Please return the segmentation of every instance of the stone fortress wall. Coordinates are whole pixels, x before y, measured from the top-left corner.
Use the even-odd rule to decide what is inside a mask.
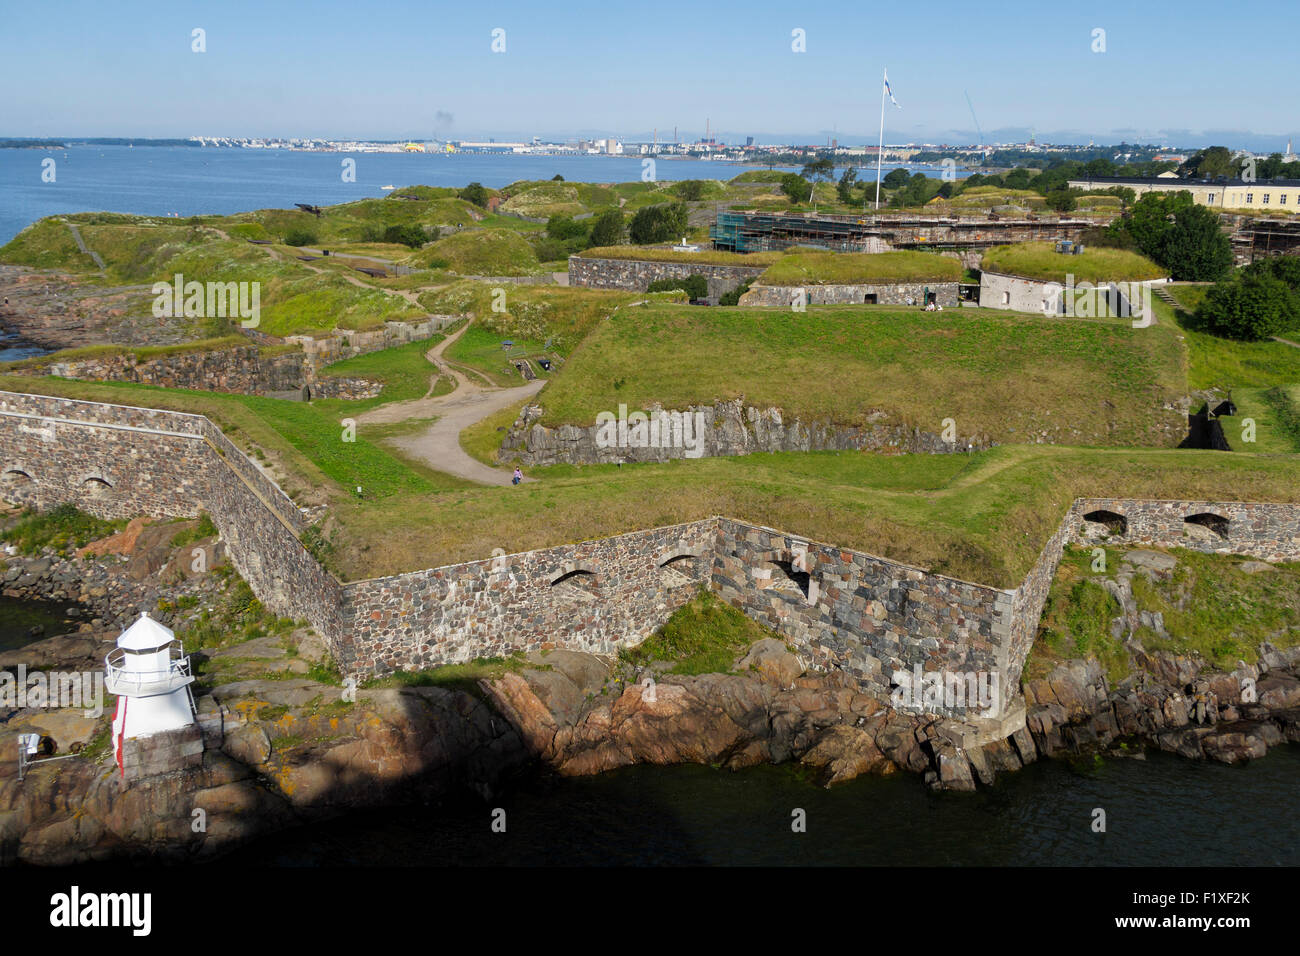
[[[326,637],[344,673],[367,675],[550,647],[610,653],[641,642],[703,586],[784,636],[814,669],[840,669],[856,679],[864,693],[887,700],[895,669],[998,674],[1004,713],[1011,701],[1062,551],[1070,542],[1148,543],[1292,561],[1300,556],[1300,505],[1103,499],[1077,500],[1025,579],[1014,589],[1000,589],[956,579],[872,555],[721,517],[342,585],[320,566],[299,542],[306,521],[291,499],[212,424],[201,416],[0,391],[0,497],[40,509],[67,502],[104,517],[192,517],[206,510],[222,534],[232,561],[259,599],[276,613],[307,620]],[[944,716],[970,716],[963,708],[933,708]]]
[[[741,399],[669,411],[653,405],[646,413],[658,424],[652,433],[647,420],[641,443],[630,411],[625,442],[602,425],[542,425],[543,406],[528,404],[502,440],[499,453],[505,462],[517,456],[524,465],[581,464],[662,461],[685,458],[738,456],[763,452],[853,450],[943,454],[987,449],[995,444],[988,435],[960,435],[950,444],[939,434],[901,423],[888,423],[884,412],[872,413],[866,425],[841,425],[815,420],[787,419],[780,408],[747,406]],[[689,436],[684,425],[688,419],[691,424]]]
[[[570,286],[580,286],[599,289],[612,289],[645,292],[651,282],[664,279],[683,279],[693,275],[701,275],[707,280],[709,302],[716,303],[722,294],[732,291],[748,280],[756,279],[766,270],[766,266],[711,265],[706,263],[668,262],[645,260],[588,258],[575,254],[568,259]]]
[[[845,284],[809,284],[802,286],[773,286],[754,284],[740,299],[740,306],[790,308],[801,290],[806,305],[847,305],[878,304],[922,308],[927,300],[927,293],[934,294],[936,303],[946,309],[959,307],[959,283],[954,281],[934,281],[917,283]]]
[[[49,375],[78,380],[131,382],[166,387],[255,395],[309,391],[312,398],[370,399],[380,394],[382,383],[361,379],[319,375],[323,366],[352,357],[428,339],[460,317],[439,314],[420,322],[387,321],[382,329],[362,332],[335,333],[319,337],[293,336],[282,339],[245,329],[250,345],[187,351],[176,351],[141,359],[127,351],[37,364],[10,370],[11,374],[37,377]],[[294,345],[294,349],[269,351],[266,346]]]

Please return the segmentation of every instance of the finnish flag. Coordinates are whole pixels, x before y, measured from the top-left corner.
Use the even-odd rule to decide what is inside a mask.
[[[892,91],[890,84],[887,77],[887,69],[884,74],[884,90],[888,95],[891,102],[895,107],[901,109],[901,107],[897,102]]]

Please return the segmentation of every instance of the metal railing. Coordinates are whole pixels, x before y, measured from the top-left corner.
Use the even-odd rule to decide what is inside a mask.
[[[124,691],[143,694],[146,690],[157,693],[175,689],[188,684],[193,679],[190,668],[190,659],[180,643],[176,642],[169,646],[169,665],[166,669],[145,671],[129,669],[125,666],[127,653],[119,647],[105,657],[106,674],[106,684]],[[113,694],[119,691],[109,690]]]

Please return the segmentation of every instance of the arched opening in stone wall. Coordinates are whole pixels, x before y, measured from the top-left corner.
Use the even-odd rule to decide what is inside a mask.
[[[595,600],[599,595],[599,580],[595,572],[579,568],[563,573],[551,581],[550,587],[554,593],[586,600]]]
[[[1115,512],[1103,509],[1099,509],[1083,514],[1084,524],[1083,531],[1086,536],[1100,536],[1108,534],[1122,536],[1128,533],[1128,523],[1126,517]]]
[[[670,587],[674,587],[691,584],[697,580],[699,572],[699,561],[697,556],[687,553],[683,553],[668,558],[659,564],[659,570],[664,583]]]
[[[811,578],[810,573],[796,569],[791,561],[784,560],[770,561],[771,573],[771,588],[776,590],[799,594],[806,601],[811,600]]]
[[[104,478],[97,476],[89,476],[82,483],[82,490],[83,494],[90,498],[102,498],[107,496],[112,490],[112,485]]]
[[[1229,519],[1217,514],[1206,512],[1184,517],[1184,530],[1189,536],[1203,540],[1226,540],[1229,532]]]
[[[2,479],[4,485],[12,487],[20,487],[31,484],[35,481],[28,472],[20,468],[11,468],[4,472]]]

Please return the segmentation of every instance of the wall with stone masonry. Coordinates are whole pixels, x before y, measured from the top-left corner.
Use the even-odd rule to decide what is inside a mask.
[[[296,392],[309,383],[314,397],[367,398],[379,395],[383,383],[359,379],[318,378],[313,356],[301,350],[268,354],[255,345],[230,348],[174,353],[141,360],[132,354],[113,354],[71,361],[57,361],[13,370],[13,374],[31,376],[49,375],[78,380],[131,382],[167,387],[253,395]]]
[[[813,668],[846,672],[859,682],[865,694],[888,700],[894,671],[911,671],[917,663],[926,671],[998,673],[1003,706],[1018,685],[1018,676],[1001,673],[1001,650],[1011,637],[1012,592],[958,580],[861,552],[803,539],[783,532],[720,517],[712,584],[720,597],[790,639]],[[965,706],[938,708],[946,716],[966,716]],[[797,581],[799,571],[807,575],[806,582]]]
[[[1300,505],[1286,503],[1111,499],[1097,498],[1076,500],[1066,521],[1073,521],[1073,540],[1084,544],[1151,545],[1162,547],[1179,547],[1211,553],[1244,555],[1271,561],[1300,561]],[[1086,520],[1084,516],[1100,511],[1120,515],[1127,521],[1127,531],[1121,534],[1108,533],[1099,522]],[[1202,524],[1187,522],[1185,518],[1209,514],[1227,520],[1224,534]]]
[[[338,644],[340,659],[355,670],[381,672],[396,669],[415,669],[520,651],[557,648],[608,654],[640,642],[666,621],[673,611],[689,601],[709,578],[716,525],[712,519],[344,585],[345,599],[352,618]],[[557,579],[574,572],[591,571],[557,583]]]
[[[664,279],[681,279],[700,274],[707,280],[709,300],[716,303],[721,295],[731,291],[748,280],[755,279],[765,271],[765,266],[712,265],[704,263],[588,258],[576,255],[569,258],[569,285],[601,289],[618,289],[645,292],[651,282]]]
[[[293,502],[205,417],[172,412],[0,392],[0,495],[12,502],[43,509],[67,502],[103,518],[124,518],[145,514],[161,517],[192,517],[206,510],[226,542],[232,563],[267,607],[282,615],[306,619],[328,637],[339,633],[343,603],[339,584],[309,555],[297,537],[305,522]]]
[[[262,602],[277,613],[307,620],[326,637],[344,673],[380,673],[553,647],[609,653],[643,640],[703,586],[788,638],[815,669],[840,669],[857,680],[865,694],[888,700],[895,670],[997,673],[1004,710],[1012,698],[1064,545],[1071,541],[1176,546],[1276,560],[1300,560],[1300,504],[1093,499],[1076,500],[1019,588],[1006,590],[959,580],[868,554],[723,517],[342,585],[317,563],[298,540],[306,521],[291,500],[210,422],[201,416],[0,391],[0,497],[43,509],[67,501],[101,517],[212,515],[233,563]],[[1084,517],[1095,511],[1113,512],[1128,521],[1125,532],[1101,539],[1105,527]],[[1217,529],[1185,523],[1186,517],[1208,514],[1227,521]],[[939,708],[943,716],[970,716],[964,708]]]
[[[657,433],[645,428],[646,447],[639,444],[634,422],[629,422],[625,443],[615,435],[615,444],[601,444],[609,439],[598,424],[546,426],[539,422],[545,411],[539,405],[526,406],[504,437],[499,454],[504,462],[516,457],[526,465],[577,464],[660,461],[690,457],[716,457],[780,451],[861,450],[944,454],[973,448],[981,451],[995,444],[987,435],[960,436],[950,445],[939,435],[906,425],[875,422],[857,427],[817,421],[786,420],[780,408],[755,408],[737,400],[689,407],[684,411],[666,411],[655,405],[648,410],[652,416],[667,415],[669,423],[689,415],[692,426],[690,447],[685,441],[684,428],[673,429],[660,422]],[[703,415],[703,433],[696,432],[697,415]],[[605,410],[617,417],[620,408]],[[871,417],[885,418],[883,411]]]
[[[925,283],[865,284],[810,284],[803,286],[781,286],[753,285],[740,299],[740,306],[790,308],[799,291],[803,291],[806,305],[826,305],[865,304],[871,294],[876,296],[875,304],[908,306],[909,298],[915,308],[924,307],[927,291],[936,294],[936,303],[946,309],[959,307],[958,282],[936,282]]]
[[[464,316],[444,315],[430,315],[421,322],[385,321],[383,328],[365,331],[341,331],[319,336],[295,335],[280,339],[263,335],[264,340],[297,345],[302,349],[313,374],[326,365],[349,358],[431,338],[442,329],[460,320]]]

